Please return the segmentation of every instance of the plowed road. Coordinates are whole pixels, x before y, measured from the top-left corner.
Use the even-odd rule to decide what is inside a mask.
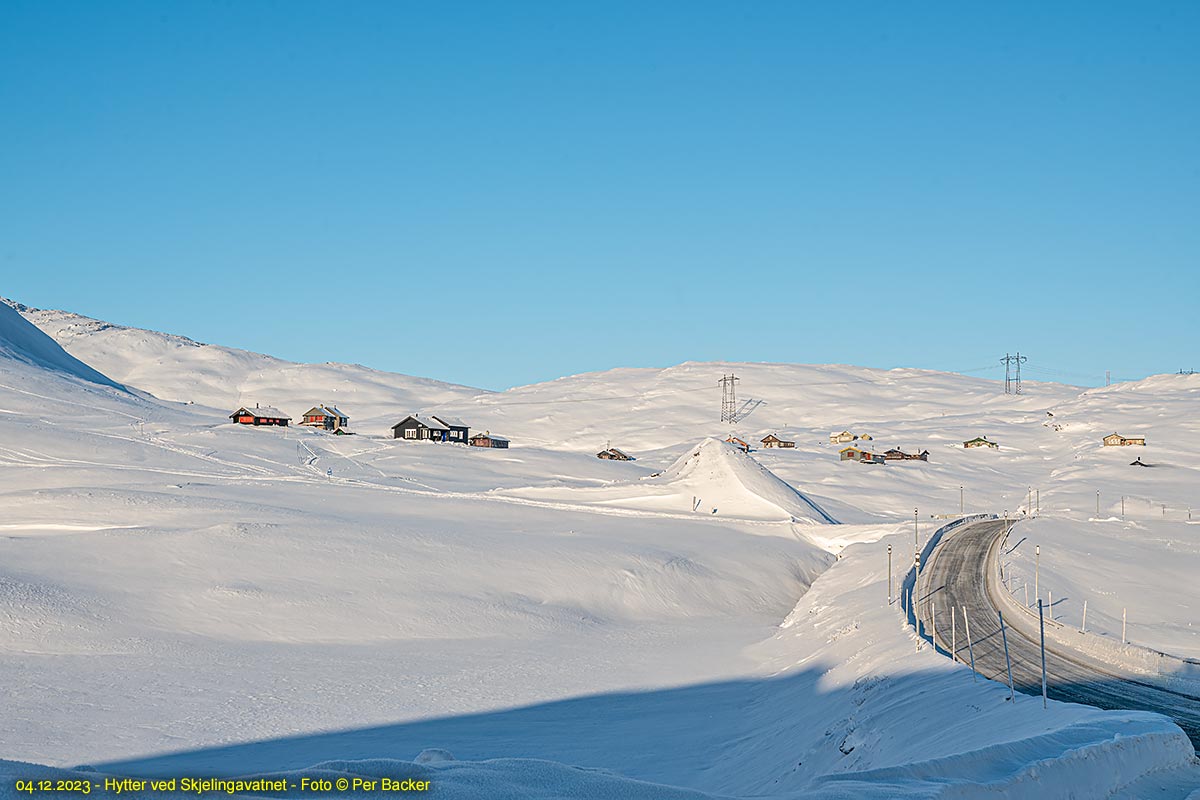
[[[932,629],[931,616],[936,606],[937,646],[948,655],[951,650],[950,606],[957,609],[957,654],[960,661],[969,661],[962,614],[964,606],[969,617],[976,668],[985,677],[1007,684],[1005,658],[994,592],[1005,591],[1003,586],[994,586],[996,553],[1003,535],[1004,522],[989,520],[968,525],[942,538],[921,574],[919,607],[926,635]],[[1111,666],[1095,662],[1048,640],[1046,658],[1049,697],[1109,709],[1135,709],[1155,711],[1170,717],[1200,746],[1200,698],[1150,685]],[[1006,614],[1005,623],[1016,690],[1032,695],[1041,693],[1040,651],[1036,635],[1030,638],[1014,628]]]

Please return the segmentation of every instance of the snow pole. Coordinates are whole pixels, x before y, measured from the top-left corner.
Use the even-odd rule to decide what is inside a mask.
[[[973,654],[973,645],[969,630],[969,618],[967,614],[966,605],[962,606],[962,607],[966,629],[966,633],[970,657],[970,662],[973,675],[973,680],[977,682],[977,673],[975,667],[975,662]]]
[[[998,610],[999,621],[1002,635],[1002,639],[1005,652],[1007,672],[1010,689],[1010,700],[1015,703],[1015,688],[1013,682],[1011,666],[1011,661],[1007,643],[1006,632],[1002,612]]]
[[[1048,590],[1048,611],[1051,621],[1053,621],[1053,597],[1052,590]]]
[[[888,604],[892,605],[893,590],[892,581],[893,577],[892,566],[892,546],[890,543],[887,547],[888,563],[888,595],[887,593]]]
[[[1083,607],[1083,611],[1082,626],[1081,633],[1086,633],[1086,626],[1087,604],[1087,600],[1085,599]]]
[[[1047,682],[1045,652],[1045,635],[1043,607],[1040,597],[1038,602],[1040,633],[1041,669],[1043,704],[1044,709],[1048,707],[1047,698]]]
[[[1126,634],[1127,626],[1127,609],[1123,607],[1122,626],[1122,645],[1126,644],[1127,640]]]
[[[951,653],[952,661],[957,661],[956,634],[956,609],[952,604],[951,608],[952,616],[952,640]]]

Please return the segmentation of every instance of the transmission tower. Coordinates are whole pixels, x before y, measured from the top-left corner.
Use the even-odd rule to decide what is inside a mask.
[[[1021,394],[1021,364],[1027,361],[1027,357],[1021,356],[1019,352],[1014,355],[1008,354],[1000,361],[1005,365],[1005,394]]]
[[[736,400],[736,383],[739,379],[733,374],[729,374],[722,377],[718,382],[722,388],[721,422],[734,423],[736,420],[737,407]]]

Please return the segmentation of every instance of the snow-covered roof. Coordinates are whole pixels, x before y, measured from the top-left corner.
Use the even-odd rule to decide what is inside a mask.
[[[495,441],[499,441],[510,442],[508,438],[488,432],[476,434],[470,438],[472,439],[485,438]]]
[[[305,416],[322,416],[343,418],[348,419],[347,415],[339,409],[333,406],[325,405],[318,405],[305,412]]]
[[[423,426],[432,430],[438,430],[447,431],[450,429],[445,425],[429,415],[411,414],[392,427],[394,429],[400,427],[410,420],[412,420]]]
[[[244,411],[246,415],[250,415],[261,418],[284,419],[292,419],[277,408],[266,406],[258,406],[251,408],[243,406],[236,411],[230,416],[242,416]]]
[[[432,414],[431,417],[445,425],[451,427],[469,428],[468,424],[464,421],[457,417],[449,416],[441,414]]]

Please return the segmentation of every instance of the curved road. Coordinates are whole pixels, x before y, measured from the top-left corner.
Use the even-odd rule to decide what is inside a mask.
[[[970,663],[961,610],[965,607],[969,617],[976,667],[982,676],[1004,683],[1008,682],[997,607],[990,593],[1005,590],[988,583],[994,574],[995,555],[1003,534],[1004,520],[992,520],[970,524],[945,536],[933,551],[928,565],[922,569],[918,607],[926,636],[931,629],[931,612],[936,608],[937,648],[949,656],[951,648],[951,606],[957,609],[957,655],[961,662]],[[1064,652],[1048,639],[1046,653],[1048,693],[1052,699],[1091,705],[1107,709],[1134,709],[1155,711],[1172,718],[1200,748],[1200,697],[1148,685],[1069,651]],[[1013,628],[1006,617],[1005,624],[1016,690],[1038,696],[1041,692],[1040,644]]]

